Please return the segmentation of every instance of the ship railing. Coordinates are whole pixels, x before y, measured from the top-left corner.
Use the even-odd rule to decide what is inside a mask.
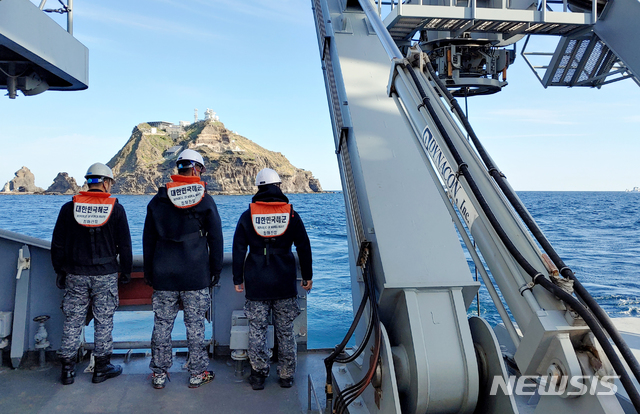
[[[36,339],[40,325],[34,318],[48,316],[46,323],[47,336],[46,351],[55,351],[60,347],[64,315],[60,309],[65,290],[56,288],[56,275],[51,262],[51,243],[48,241],[0,229],[0,345],[10,338],[12,366],[18,367],[24,355],[39,350]],[[234,314],[243,308],[245,297],[235,291],[232,279],[232,253],[225,253],[220,283],[211,289],[210,326],[207,330],[205,339],[211,354],[226,355],[231,353],[231,336]],[[152,288],[144,283],[142,255],[134,255],[132,280],[127,285],[119,284],[120,305],[117,312],[152,311]],[[298,292],[298,301],[302,314],[293,322],[299,352],[307,351],[307,296],[299,285]],[[150,349],[150,340],[119,340],[115,335],[114,349]],[[173,342],[173,348],[186,348],[186,341],[177,340]],[[92,350],[94,345],[82,340],[81,350]],[[243,324],[242,318],[236,315],[236,323]],[[151,339],[152,319],[148,334]],[[298,280],[302,279],[298,265]]]

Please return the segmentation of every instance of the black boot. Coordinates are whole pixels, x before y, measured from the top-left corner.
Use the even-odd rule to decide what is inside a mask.
[[[248,381],[251,385],[253,390],[260,390],[264,389],[264,386],[265,380],[268,375],[269,374],[265,375],[255,371],[252,367],[250,376],[248,377]]]
[[[103,356],[95,356],[95,366],[93,375],[92,380],[93,383],[101,383],[107,379],[119,376],[122,372],[122,369],[120,365],[111,365],[110,360],[111,355],[105,355]]]
[[[75,371],[75,361],[71,358],[60,358],[62,365],[61,377],[61,381],[63,385],[69,385],[74,383]]]

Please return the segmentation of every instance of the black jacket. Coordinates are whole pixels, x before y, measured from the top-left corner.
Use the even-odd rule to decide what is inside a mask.
[[[91,228],[85,227],[77,223],[73,215],[74,203],[71,201],[64,204],[61,208],[53,232],[51,247],[52,264],[56,273],[97,276],[119,272],[116,256],[120,258],[120,272],[125,273],[132,273],[132,249],[130,233],[126,215],[124,208],[116,201],[111,215],[107,223],[100,227]]]
[[[282,235],[269,240],[269,248],[279,253],[269,253],[268,262],[264,251],[265,239],[257,234],[253,227],[250,210],[245,211],[240,218],[235,231],[233,243],[233,278],[235,286],[245,282],[246,298],[250,300],[274,300],[291,298],[297,295],[295,258],[290,248],[295,244],[301,269],[302,279],[307,280],[312,280],[312,256],[310,242],[302,220],[298,213],[292,210],[292,217],[286,232]],[[289,202],[287,198],[276,185],[260,186],[257,194],[253,197],[252,201],[275,202]]]
[[[223,256],[223,240],[221,222],[215,201],[206,193],[200,203],[190,208],[182,209],[173,205],[168,196],[166,187],[160,187],[157,195],[148,204],[143,233],[143,248],[145,279],[151,281],[154,290],[167,291],[186,291],[199,290],[211,285],[212,275],[218,275],[222,272]]]

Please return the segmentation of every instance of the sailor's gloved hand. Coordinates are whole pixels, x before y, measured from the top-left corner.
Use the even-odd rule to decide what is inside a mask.
[[[65,289],[66,287],[66,274],[64,273],[57,273],[56,280],[56,286],[60,289]]]
[[[120,283],[125,284],[129,283],[131,280],[131,274],[129,273],[121,273],[119,279]]]
[[[210,287],[214,287],[214,286],[218,285],[220,279],[220,275],[219,273],[217,274],[212,274],[211,277],[211,282]]]
[[[152,283],[151,277],[150,279],[145,273],[144,278],[144,280],[145,284],[149,286],[153,286]]]

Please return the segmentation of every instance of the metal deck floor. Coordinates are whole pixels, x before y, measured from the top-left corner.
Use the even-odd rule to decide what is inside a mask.
[[[4,366],[0,370],[0,414],[25,413],[170,413],[213,412],[217,414],[236,413],[297,413],[308,413],[308,374],[311,373],[321,404],[324,404],[324,367],[323,360],[330,352],[323,350],[298,353],[298,367],[293,388],[287,389],[281,388],[277,381],[276,364],[272,364],[270,376],[267,380],[264,391],[253,391],[246,379],[249,370],[247,362],[244,378],[235,377],[234,364],[228,357],[212,358],[209,367],[216,375],[213,382],[194,389],[187,388],[189,373],[181,368],[186,361],[186,355],[174,356],[174,363],[170,371],[170,379],[163,390],[153,389],[151,385],[149,363],[150,358],[141,354],[134,355],[125,363],[122,355],[112,357],[112,362],[123,366],[123,374],[100,384],[91,384],[91,374],[82,372],[88,365],[88,360],[78,364],[75,384],[64,386],[59,382],[60,364],[48,362],[45,368],[33,367],[14,370]],[[311,412],[319,412],[314,399]]]

